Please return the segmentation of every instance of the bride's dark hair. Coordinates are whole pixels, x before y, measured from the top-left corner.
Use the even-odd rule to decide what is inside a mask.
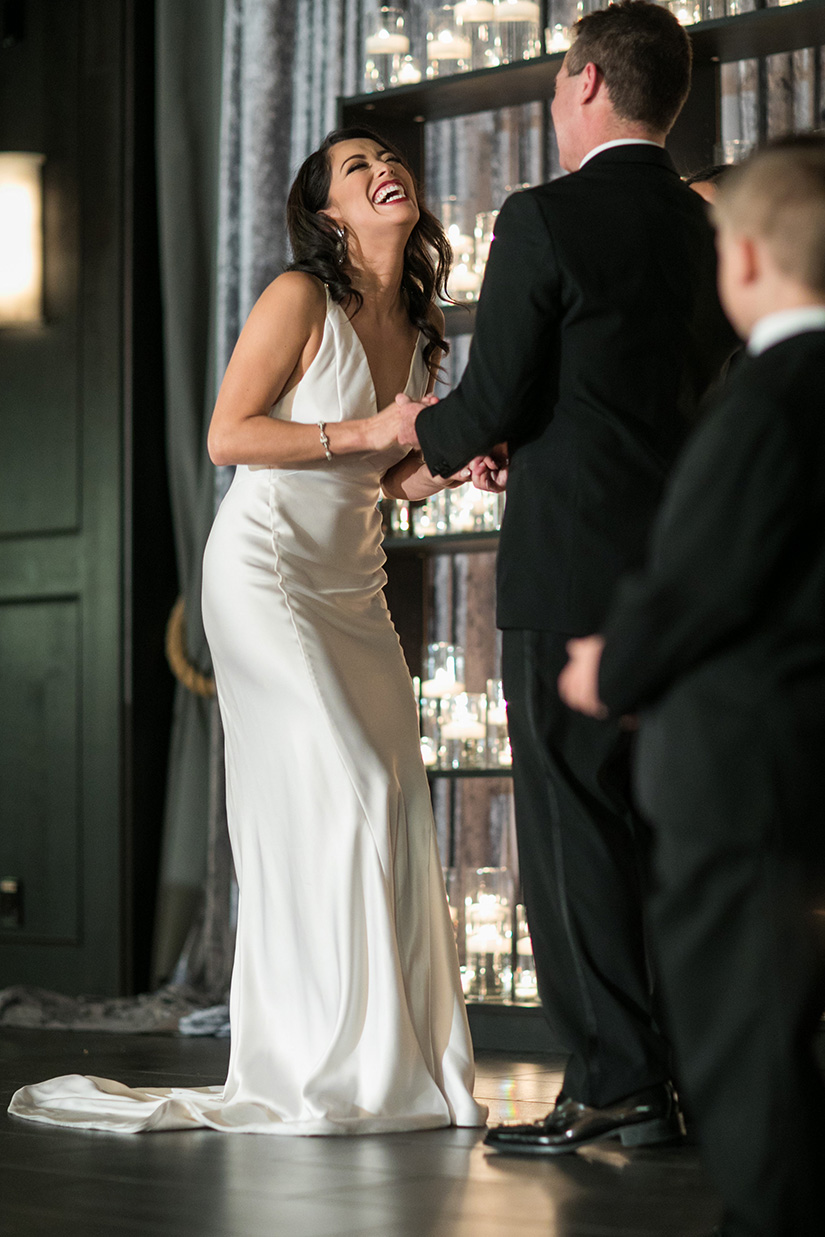
[[[356,139],[370,139],[399,160],[413,179],[419,208],[419,218],[406,244],[401,287],[410,320],[428,340],[423,358],[429,366],[436,349],[446,354],[450,349],[428,315],[437,294],[444,296],[453,253],[441,224],[422,204],[414,175],[407,161],[394,146],[369,129],[353,127],[330,132],[319,148],[304,161],[295,178],[287,201],[286,218],[294,259],[286,269],[311,273],[328,287],[332,299],[338,304],[353,300],[357,303],[356,314],[363,303],[363,297],[354,287],[345,269],[347,252],[346,240],[332,219],[323,212],[328,205],[331,180],[330,149],[341,142]]]

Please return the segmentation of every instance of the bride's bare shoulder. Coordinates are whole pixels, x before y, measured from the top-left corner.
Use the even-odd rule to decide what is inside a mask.
[[[325,287],[322,281],[313,275],[299,271],[287,271],[280,275],[270,283],[261,295],[255,308],[268,315],[274,313],[280,316],[284,312],[297,315],[301,318],[313,320],[324,314],[326,304]]]

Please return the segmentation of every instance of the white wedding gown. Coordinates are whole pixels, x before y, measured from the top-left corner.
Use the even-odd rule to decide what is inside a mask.
[[[218,1131],[296,1135],[359,1134],[483,1124],[487,1112],[472,1099],[472,1050],[419,742],[412,686],[385,602],[381,523],[377,505],[381,474],[405,453],[397,449],[379,454],[350,456],[287,470],[240,467],[216,518],[204,558],[203,609],[225,732],[228,819],[240,893],[237,942],[231,993],[231,1052],[226,1084],[207,1088],[135,1088],[93,1077],[70,1075],[23,1088],[14,1095],[9,1111],[20,1117],[67,1126],[129,1132],[209,1126]],[[342,309],[328,298],[323,344],[303,380],[271,412],[275,417],[309,423],[365,417],[378,411],[364,348]],[[427,375],[419,336],[405,389],[416,398],[426,390]]]

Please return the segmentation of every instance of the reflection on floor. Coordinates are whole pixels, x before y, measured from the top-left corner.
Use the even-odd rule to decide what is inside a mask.
[[[4,1237],[108,1237],[118,1234],[163,1237],[512,1237],[703,1237],[711,1231],[719,1208],[692,1146],[627,1152],[617,1141],[552,1161],[495,1156],[483,1150],[480,1132],[452,1130],[347,1139],[282,1138],[221,1135],[207,1131],[130,1135],[66,1131],[14,1120],[4,1110],[16,1086],[64,1073],[90,1073],[117,1078],[132,1085],[157,1083],[202,1085],[222,1081],[228,1049],[226,1041],[39,1031],[0,1031],[0,1234]],[[476,1095],[491,1106],[491,1120],[536,1119],[549,1109],[560,1085],[560,1058],[485,1055],[479,1058]]]

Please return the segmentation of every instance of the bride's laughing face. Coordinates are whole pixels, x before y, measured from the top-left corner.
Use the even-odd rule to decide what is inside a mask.
[[[354,139],[337,143],[329,152],[331,176],[329,198],[325,213],[348,232],[357,236],[362,243],[368,237],[386,235],[388,230],[397,232],[404,245],[420,216],[411,174],[398,158],[375,141],[368,139]]]

